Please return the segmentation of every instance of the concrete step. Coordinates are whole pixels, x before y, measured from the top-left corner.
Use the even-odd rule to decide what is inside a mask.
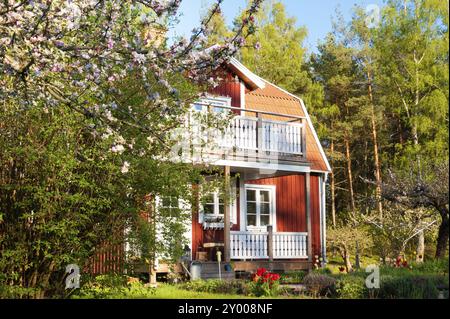
[[[205,280],[210,279],[217,279],[230,280],[235,279],[235,277],[234,272],[228,272],[220,274],[222,275],[219,278],[219,273],[209,273],[205,274],[203,273],[201,274],[201,278]]]
[[[214,272],[218,272],[219,266],[217,262],[203,262],[205,263],[201,263],[201,266],[202,272],[210,272],[210,271]],[[220,268],[222,272],[225,272],[225,265],[222,263],[221,262]]]

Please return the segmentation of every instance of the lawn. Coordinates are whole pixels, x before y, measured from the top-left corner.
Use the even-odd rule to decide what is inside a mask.
[[[244,299],[251,299],[252,297],[245,296],[237,294],[223,294],[203,292],[191,291],[180,288],[175,285],[165,284],[161,284],[154,290],[154,294],[149,295],[147,298],[156,299]]]

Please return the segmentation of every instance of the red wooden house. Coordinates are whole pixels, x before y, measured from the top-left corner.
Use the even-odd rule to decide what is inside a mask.
[[[325,184],[330,167],[305,106],[301,99],[257,76],[233,58],[221,71],[219,85],[209,92],[209,96],[193,106],[198,111],[213,110],[217,112],[233,112],[234,116],[227,130],[216,139],[218,147],[206,155],[211,157],[210,164],[224,168],[225,176],[230,179],[230,188],[232,195],[227,201],[221,199],[219,194],[210,194],[209,199],[192,208],[192,223],[189,238],[192,259],[206,263],[216,260],[216,251],[221,249],[223,262],[231,261],[235,270],[251,271],[261,266],[282,270],[310,268],[314,262],[325,260]]]
[[[191,261],[203,264],[203,269],[210,272],[210,277],[217,277],[217,251],[221,251],[223,262],[232,264],[234,271],[253,271],[260,267],[279,270],[309,269],[316,263],[326,261],[325,222],[325,185],[330,167],[305,106],[301,99],[257,76],[235,59],[219,70],[220,84],[210,91],[207,97],[193,104],[192,113],[207,114],[211,112],[226,114],[232,118],[224,132],[211,136],[199,130],[195,120],[189,121],[190,131],[196,132],[193,137],[206,137],[209,148],[202,147],[200,164],[205,162],[222,170],[228,183],[231,196],[222,196],[219,191],[209,193],[195,205],[186,207],[192,214],[191,225],[187,225],[186,235],[190,251]],[[162,259],[157,263],[156,272],[169,272]],[[100,261],[110,259],[100,254]],[[101,268],[97,273],[109,270]],[[168,206],[178,205],[173,203]]]

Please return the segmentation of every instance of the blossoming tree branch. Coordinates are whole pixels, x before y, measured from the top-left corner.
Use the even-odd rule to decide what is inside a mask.
[[[212,17],[220,11],[223,0],[217,0],[213,8],[188,39],[183,37],[169,40],[164,36],[177,22],[181,0],[122,1],[118,0],[66,0],[20,1],[9,0],[0,2],[0,98],[5,101],[17,100],[25,109],[31,105],[40,105],[44,108],[50,108],[63,103],[76,111],[99,119],[110,128],[117,126],[117,121],[149,131],[143,115],[134,113],[132,109],[118,105],[117,98],[123,93],[117,85],[132,74],[142,82],[148,104],[159,111],[161,117],[179,115],[190,101],[185,95],[182,99],[179,91],[173,83],[173,75],[181,74],[192,83],[203,85],[215,85],[211,73],[238,50],[245,42],[245,38],[254,31],[253,17],[262,0],[253,0],[236,31],[225,44],[206,50],[206,38]]]

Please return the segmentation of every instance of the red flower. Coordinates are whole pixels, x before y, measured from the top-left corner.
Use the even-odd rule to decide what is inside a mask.
[[[403,261],[402,265],[403,267],[407,267],[408,265],[407,261],[405,261],[407,260]]]
[[[275,273],[272,273],[271,275],[271,279],[272,281],[276,281],[280,279],[280,275]]]
[[[341,266],[340,265],[339,270],[340,272],[344,272],[345,271],[345,267]]]
[[[257,269],[256,275],[261,277],[262,276],[267,272],[267,269],[263,268],[258,268],[260,269]]]

